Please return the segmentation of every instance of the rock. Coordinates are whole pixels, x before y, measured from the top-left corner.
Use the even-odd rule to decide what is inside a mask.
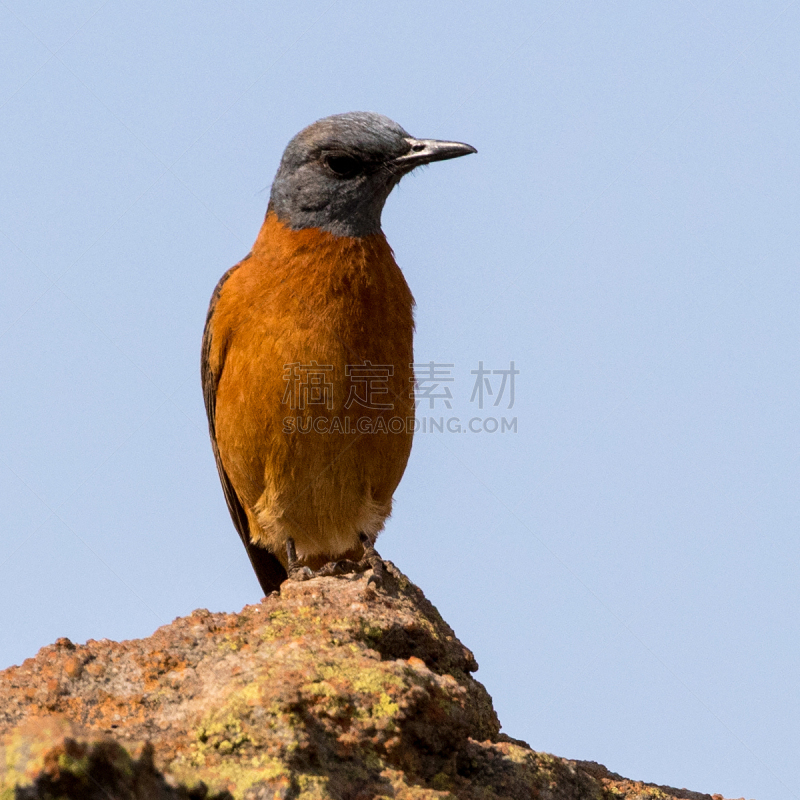
[[[147,639],[116,643],[105,640],[78,645],[61,638],[21,665],[0,672],[0,800],[180,798],[263,800],[371,800],[375,798],[480,800],[538,798],[545,800],[633,798],[712,800],[712,796],[629,781],[593,763],[571,761],[536,751],[502,733],[488,693],[472,676],[478,664],[418,588],[390,564],[384,587],[368,585],[370,573],[284,584],[280,591],[234,615],[200,610],[159,629]]]

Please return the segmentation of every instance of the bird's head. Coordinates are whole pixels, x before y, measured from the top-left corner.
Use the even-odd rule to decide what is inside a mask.
[[[457,142],[413,138],[395,122],[382,115],[369,112],[350,112],[321,119],[298,133],[287,145],[271,190],[269,209],[291,229],[318,228],[340,236],[360,237],[379,232],[382,207],[391,191],[404,175],[420,165],[478,152],[472,146]]]

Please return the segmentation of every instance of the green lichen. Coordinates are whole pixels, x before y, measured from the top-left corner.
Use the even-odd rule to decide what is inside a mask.
[[[372,694],[384,691],[391,688],[398,689],[404,687],[404,681],[398,676],[384,668],[379,667],[365,668],[361,665],[357,669],[357,676],[353,682],[353,686],[356,691],[367,694]]]
[[[53,720],[51,726],[47,727],[34,737],[16,731],[6,738],[4,745],[0,750],[0,776],[2,780],[0,791],[14,797],[15,787],[22,787],[31,785],[44,768],[48,755],[64,749],[66,727]],[[89,770],[88,748],[76,748],[76,752],[87,752],[80,757],[63,752],[58,755],[57,760],[61,769],[74,775],[80,780],[85,780]],[[120,761],[127,774],[130,770],[130,757],[122,747],[117,747],[119,752],[115,754],[115,760]]]
[[[332,797],[328,790],[329,779],[323,776],[300,774],[296,779],[299,790],[297,800],[328,800]]]
[[[244,637],[237,635],[225,635],[217,646],[218,651],[227,651],[236,652],[242,649],[247,643],[246,639]]]
[[[239,749],[246,744],[252,742],[252,738],[244,729],[242,721],[250,715],[252,708],[261,701],[261,690],[257,683],[251,683],[231,695],[223,707],[212,711],[205,716],[194,732],[194,741],[192,751],[192,762],[196,767],[205,765],[210,754],[215,750],[222,755],[227,755]]]
[[[642,786],[637,788],[638,793],[637,797],[655,800],[670,800],[670,796],[662,790],[654,786]]]
[[[399,711],[399,705],[393,701],[388,694],[382,693],[378,702],[371,707],[370,712],[372,717],[381,719],[388,718],[394,718]]]
[[[286,635],[285,628],[291,620],[291,616],[288,611],[281,609],[269,613],[269,625],[262,631],[262,638],[267,641],[272,641]]]
[[[509,744],[503,755],[516,764],[526,764],[531,762],[531,752],[517,745]],[[547,765],[552,765],[552,761],[548,764],[548,759],[541,758],[543,759],[536,759],[543,762]],[[547,754],[536,754],[541,756]]]
[[[85,752],[82,757],[77,757],[67,753],[60,753],[57,760],[60,769],[76,777],[84,783],[87,781],[90,771],[90,760],[87,752]]]
[[[306,687],[306,691],[313,696],[317,696],[329,698],[333,698],[340,697],[340,692],[326,680],[322,680],[312,683],[310,686]]]
[[[377,643],[382,639],[385,633],[384,629],[372,623],[366,619],[362,618],[358,621],[359,625],[359,638],[369,643]]]
[[[323,619],[318,615],[313,615],[311,608],[302,607],[291,613],[282,609],[271,612],[269,616],[269,625],[262,631],[261,636],[264,641],[274,641],[281,638],[297,638],[314,634],[318,634],[323,625]]]
[[[26,780],[24,773],[26,758],[29,748],[25,747],[24,739],[17,734],[10,738],[2,752],[4,763],[2,773],[3,779],[2,790],[4,794],[0,795],[5,800],[5,792],[9,791],[13,793],[14,787],[18,785],[26,785],[31,782]]]
[[[279,760],[261,754],[247,759],[240,759],[228,756],[212,767],[199,770],[193,766],[182,763],[176,763],[170,766],[169,771],[178,781],[194,785],[201,780],[215,791],[229,790],[236,798],[240,798],[254,785],[262,782],[288,788],[292,783],[292,772]]]
[[[284,609],[279,609],[269,613],[269,620],[270,624],[282,624],[291,619],[291,615],[288,610]]]
[[[452,785],[452,780],[451,776],[444,772],[440,772],[431,779],[431,784],[434,789],[441,791],[449,791]]]

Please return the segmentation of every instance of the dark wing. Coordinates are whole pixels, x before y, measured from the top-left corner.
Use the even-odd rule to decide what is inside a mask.
[[[287,576],[286,571],[276,556],[269,551],[252,543],[249,536],[249,525],[245,511],[221,462],[215,431],[215,412],[217,387],[223,366],[221,363],[216,371],[212,371],[209,360],[212,336],[211,329],[211,322],[223,285],[237,267],[233,267],[224,274],[217,285],[212,296],[206,320],[203,337],[201,363],[201,373],[204,401],[208,420],[210,437],[217,468],[230,515],[242,541],[262,589],[266,595],[278,589]]]

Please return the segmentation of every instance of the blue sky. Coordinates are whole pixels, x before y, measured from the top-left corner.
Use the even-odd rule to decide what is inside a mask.
[[[417,300],[416,360],[451,364],[451,407],[424,414],[480,420],[481,433],[420,433],[379,550],[417,582],[474,653],[507,733],[562,756],[598,761],[629,777],[761,800],[800,797],[796,765],[800,747],[798,531],[799,357],[798,184],[800,10],[795,2],[556,3],[238,3],[0,0],[0,371],[0,506],[2,510],[0,667],[20,662],[50,641],[140,637],[197,607],[234,611],[261,596],[226,510],[210,451],[199,383],[199,346],[208,299],[221,273],[247,253],[258,231],[282,149],[295,132],[321,116],[349,110],[379,110],[419,137],[469,141],[479,155],[434,165],[405,179],[386,204],[383,226]],[[517,368],[514,405],[470,402],[477,368],[506,369]],[[486,432],[500,418],[516,419],[516,431]]]

